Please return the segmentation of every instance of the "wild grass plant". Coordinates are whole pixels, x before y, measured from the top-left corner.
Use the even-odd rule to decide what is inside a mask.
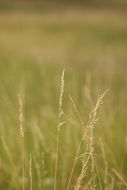
[[[67,71],[64,79],[64,71],[63,71],[61,80],[59,100],[59,109],[57,113],[57,108],[53,111],[48,107],[41,108],[43,113],[37,112],[43,116],[41,121],[32,108],[32,119],[27,113],[25,107],[28,99],[27,95],[24,103],[20,94],[18,98],[19,102],[19,114],[16,115],[14,119],[17,118],[16,125],[20,124],[19,130],[15,128],[16,132],[11,133],[11,129],[7,129],[7,131],[4,135],[4,129],[2,129],[1,147],[2,154],[5,158],[2,162],[7,164],[2,166],[3,168],[5,179],[9,182],[8,185],[4,183],[8,188],[12,187],[16,190],[19,186],[22,189],[49,189],[54,188],[55,190],[60,188],[63,189],[73,189],[77,190],[82,189],[122,189],[126,188],[126,178],[123,174],[122,170],[120,171],[117,163],[117,159],[114,159],[113,153],[107,145],[108,141],[110,142],[110,136],[107,137],[107,130],[104,125],[105,118],[105,114],[103,114],[104,108],[106,103],[103,104],[99,122],[98,119],[98,110],[103,101],[103,99],[107,91],[100,95],[97,100],[95,106],[90,106],[92,111],[87,107],[87,104],[82,104],[82,106],[76,105],[77,99],[75,103],[72,95],[68,95],[68,89],[70,94],[72,93],[66,85],[68,75]],[[10,175],[12,169],[17,173],[8,180],[7,179]],[[92,97],[88,98],[88,94],[91,96],[89,91],[85,100],[92,101],[91,105],[93,104]],[[14,176],[17,176],[17,184],[14,183]],[[79,107],[81,111],[83,106],[87,111],[84,110],[80,112]],[[111,91],[105,100],[111,96]],[[20,135],[20,142],[18,138],[18,132]],[[47,122],[51,129],[47,128]],[[9,135],[7,140],[6,136],[7,132]],[[98,120],[97,128],[95,126]],[[56,118],[58,118],[58,122],[56,122]],[[16,150],[16,154],[12,153]],[[8,170],[4,169],[8,166]],[[107,138],[107,143],[104,139]],[[59,79],[57,84],[59,85]],[[86,118],[84,121],[84,115]],[[40,126],[44,126],[41,129]],[[109,113],[106,116],[108,117]],[[13,139],[13,143],[11,139]]]
[[[81,140],[80,140],[75,159],[73,164],[67,187],[67,190],[69,190],[75,167],[76,163],[80,159],[82,159],[82,164],[81,171],[77,180],[75,184],[73,184],[75,190],[79,190],[82,189],[83,182],[87,174],[87,170],[90,159],[91,161],[91,168],[92,174],[91,178],[93,178],[91,181],[90,185],[92,189],[96,189],[96,181],[95,183],[96,177],[95,179],[96,172],[98,176],[98,174],[97,167],[96,169],[94,157],[95,152],[94,143],[94,135],[93,130],[98,120],[97,113],[100,106],[103,102],[103,98],[108,91],[107,89],[103,94],[98,97],[97,102],[95,106],[89,116],[89,120],[87,126],[85,127],[74,101],[70,95],[70,99],[81,124],[83,130]],[[60,132],[61,128],[65,123],[64,119],[63,121],[62,118],[63,113],[64,115],[63,106],[64,85],[64,80],[65,70],[63,70],[61,80],[60,92],[59,101],[59,106],[58,121],[56,142],[55,167],[54,172],[55,170],[54,181],[54,190],[58,189],[57,182],[58,171],[59,157],[59,152],[60,146],[59,148],[60,140]],[[24,129],[23,124],[24,126],[23,119],[23,102],[21,96],[21,95],[18,96],[19,102],[19,114],[20,132],[20,136],[21,156],[21,175],[22,183],[21,181],[22,190],[26,189],[25,188],[25,175],[24,170],[25,172],[24,159]],[[32,190],[33,188],[32,183],[33,185],[32,176],[32,156],[30,152],[29,171],[29,189]],[[42,185],[41,181],[42,181],[41,171],[39,170],[43,169],[38,167],[38,163],[36,163],[35,166],[37,168],[38,178],[39,184],[38,189],[42,189]],[[86,148],[85,152],[80,155],[80,151],[83,141],[87,142],[86,143]],[[102,147],[103,154],[104,158],[105,163],[106,161],[104,152],[104,148]],[[106,170],[105,180],[104,178],[105,186],[106,184],[106,178],[107,172]],[[85,185],[84,188],[86,188]]]

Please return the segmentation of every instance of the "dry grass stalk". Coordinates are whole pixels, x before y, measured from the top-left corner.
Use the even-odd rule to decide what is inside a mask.
[[[91,185],[93,178],[91,177],[85,185],[84,189],[82,190],[90,190],[91,189]]]
[[[67,190],[69,189],[70,185],[73,175],[74,169],[76,164],[77,158],[78,160],[79,153],[81,148],[82,140],[81,140],[78,147],[75,158],[73,164],[70,176],[67,187]],[[75,103],[72,97],[70,95],[69,97],[71,102],[73,106],[75,112],[80,122],[82,128],[84,129],[84,123],[80,116],[79,112]]]
[[[30,181],[30,190],[34,189],[32,187],[32,157],[30,153],[30,169],[29,173]]]
[[[64,82],[65,68],[62,73],[61,82],[60,94],[59,101],[59,118],[60,118],[63,111],[63,101],[64,87]]]
[[[78,147],[75,158],[73,164],[71,172],[67,186],[67,190],[69,190],[71,182],[73,175],[76,163],[76,162],[79,157],[79,153],[81,148],[82,140],[81,140]]]
[[[98,120],[97,113],[100,106],[103,102],[103,98],[104,98],[106,94],[109,90],[106,90],[103,94],[98,97],[97,102],[89,117],[89,121],[87,126],[84,130],[83,136],[83,140],[88,139],[87,142],[88,144],[87,145],[88,149],[87,147],[87,152],[89,152],[88,156],[83,159],[83,162],[81,172],[77,180],[77,182],[74,189],[77,190],[79,190],[80,189],[83,182],[84,177],[85,179],[86,174],[88,161],[91,159],[92,163],[92,173],[95,173],[94,158],[94,142],[93,137],[94,139],[93,130]],[[94,189],[96,189],[95,181],[93,179],[93,184],[92,184]]]
[[[89,117],[89,121],[86,127],[84,125],[83,121],[81,119],[80,115],[72,97],[70,95],[70,99],[81,124],[83,127],[83,134],[77,150],[75,158],[73,164],[71,172],[67,186],[67,190],[69,190],[71,182],[73,176],[74,170],[76,163],[77,160],[84,155],[88,155],[87,160],[86,157],[83,161],[83,164],[81,172],[79,177],[77,181],[77,183],[75,187],[76,190],[80,189],[81,183],[82,185],[82,180],[84,179],[87,168],[86,162],[87,164],[91,156],[92,162],[92,170],[94,170],[94,157],[93,159],[94,154],[93,137],[93,129],[98,119],[97,117],[97,113],[99,106],[103,103],[103,99],[106,94],[109,90],[108,88],[103,94],[98,97],[97,102]],[[81,147],[82,142],[87,139],[88,139],[87,144],[87,149],[85,153],[81,155],[79,155],[79,154]]]
[[[82,180],[85,178],[87,169],[87,166],[91,156],[92,151],[91,154],[90,152],[86,160],[84,159],[82,163],[82,167],[81,172],[77,180],[77,182],[74,188],[75,190],[79,190],[82,184]]]
[[[19,93],[18,97],[19,103],[19,116],[20,130],[20,137],[21,151],[21,170],[22,184],[22,190],[24,190],[24,135],[23,120],[23,103],[21,95]]]
[[[120,182],[127,188],[127,182],[125,178],[115,169],[112,169],[113,172]]]
[[[72,97],[71,98],[71,94],[69,97],[72,104],[75,112],[80,122],[82,128],[84,128],[84,126],[85,126],[83,121],[80,116],[79,112],[75,103]]]
[[[54,183],[54,190],[56,190],[57,184],[57,177],[58,163],[59,146],[59,135],[61,126],[65,123],[65,121],[61,121],[61,116],[62,116],[64,112],[63,111],[63,101],[64,87],[64,80],[65,68],[62,73],[61,82],[60,92],[59,101],[59,113],[58,118],[57,133],[57,140],[56,149],[56,153],[55,168]]]
[[[114,185],[115,181],[113,177],[111,183],[109,186],[108,186],[106,190],[114,190]]]
[[[19,115],[20,129],[20,135],[23,139],[24,135],[23,122],[23,104],[21,95],[19,94],[18,98],[19,100]]]

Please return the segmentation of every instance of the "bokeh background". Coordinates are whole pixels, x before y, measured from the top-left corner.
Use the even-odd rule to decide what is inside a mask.
[[[32,163],[33,189],[39,190],[44,189],[52,189],[54,181],[54,169],[56,146],[56,137],[61,74],[65,67],[65,88],[63,104],[65,115],[66,125],[62,127],[60,135],[60,146],[57,183],[57,188],[62,190],[66,189],[76,151],[82,135],[82,128],[69,99],[69,94],[73,97],[81,118],[86,125],[88,121],[90,111],[94,106],[99,93],[100,94],[110,87],[110,91],[106,96],[99,115],[99,121],[94,131],[94,140],[96,156],[96,165],[98,169],[94,176],[89,165],[87,176],[83,188],[86,189],[94,189],[89,184],[92,177],[96,180],[96,189],[106,189],[125,190],[127,187],[127,102],[127,5],[127,0],[108,0],[110,1],[94,0],[78,1],[74,0],[62,1],[63,0],[45,1],[34,0],[22,1],[1,0],[0,3],[0,190],[20,190],[22,185],[21,173],[19,121],[19,115],[18,94],[21,94],[23,101],[24,129],[24,143],[25,189],[30,189],[29,168],[29,155],[32,154]],[[81,169],[81,162],[79,161],[76,166],[70,188],[73,189]],[[107,174],[107,182],[104,181],[105,173],[105,162],[108,166]],[[85,145],[82,145],[81,154],[85,149]],[[104,152],[101,148],[103,144],[99,142],[103,142]]]

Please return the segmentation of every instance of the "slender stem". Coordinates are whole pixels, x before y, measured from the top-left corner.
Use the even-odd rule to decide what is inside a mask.
[[[24,190],[24,135],[23,120],[23,103],[21,95],[19,93],[18,97],[19,103],[19,121],[20,135],[21,150],[21,170],[22,184],[22,190]]]
[[[22,182],[22,190],[24,190],[24,142],[22,141],[24,141],[22,136],[21,138],[21,168]]]
[[[67,190],[69,190],[69,189],[73,175],[74,169],[76,164],[77,158],[79,154],[81,148],[82,140],[81,140],[77,150],[75,158],[73,164],[70,176],[67,187]]]
[[[55,170],[54,183],[54,190],[56,190],[57,184],[57,177],[58,163],[59,149],[59,135],[61,126],[66,122],[62,122],[61,120],[61,116],[62,116],[64,112],[63,111],[63,101],[64,87],[64,78],[65,68],[62,73],[61,82],[60,94],[59,99],[59,111],[58,120],[57,131],[57,135],[56,154],[55,166]]]

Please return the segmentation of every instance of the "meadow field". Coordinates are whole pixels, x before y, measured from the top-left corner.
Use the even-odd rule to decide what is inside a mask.
[[[0,190],[72,190],[123,190],[127,189],[127,12],[123,9],[106,9],[88,8],[86,9],[73,9],[45,12],[44,13],[12,11],[0,12]]]

